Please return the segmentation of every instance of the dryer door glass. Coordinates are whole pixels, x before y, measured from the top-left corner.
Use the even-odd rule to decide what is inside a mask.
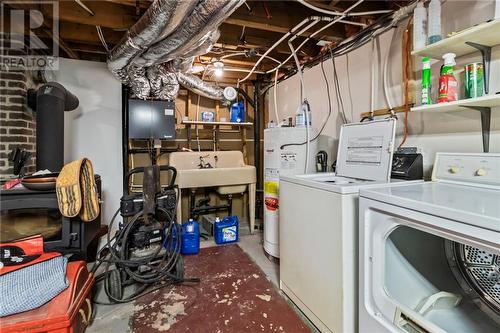
[[[427,332],[441,329],[448,332],[500,332],[500,257],[496,254],[467,245],[457,243],[438,236],[406,226],[400,226],[391,232],[385,243],[384,280],[386,294],[395,302],[397,309],[394,323],[407,332]]]

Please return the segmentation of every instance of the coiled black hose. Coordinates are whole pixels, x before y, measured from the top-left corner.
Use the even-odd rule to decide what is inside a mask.
[[[107,241],[104,247],[97,253],[96,263],[91,271],[95,272],[101,264],[105,264],[104,271],[96,277],[96,285],[104,280],[104,290],[111,303],[104,303],[93,299],[96,304],[110,305],[117,303],[127,303],[154,291],[172,285],[187,282],[200,282],[197,278],[185,279],[182,274],[174,274],[182,259],[180,252],[181,240],[181,232],[180,227],[175,221],[175,209],[169,211],[157,206],[157,215],[162,214],[167,218],[162,222],[154,220],[159,223],[164,231],[164,243],[170,245],[165,247],[161,244],[152,254],[137,258],[130,258],[129,239],[132,235],[131,231],[143,223],[144,216],[143,211],[138,212],[112,239],[107,233]],[[117,275],[116,270],[118,275],[128,277],[128,284],[138,284],[137,290],[128,297],[119,297],[110,289],[117,287],[110,284],[116,283],[112,281]],[[120,210],[118,209],[113,216],[109,226],[111,231]],[[161,254],[162,249],[166,250]],[[138,268],[147,268],[142,270]]]

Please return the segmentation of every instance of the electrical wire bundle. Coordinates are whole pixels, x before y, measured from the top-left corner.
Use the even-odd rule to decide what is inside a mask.
[[[181,239],[181,232],[180,227],[175,221],[175,209],[167,210],[161,207],[157,207],[156,217],[144,216],[142,210],[136,214],[111,239],[108,232],[106,245],[98,252],[96,262],[92,271],[95,272],[104,263],[104,272],[96,276],[96,284],[104,281],[104,290],[111,303],[105,303],[94,300],[95,303],[108,305],[118,303],[127,303],[152,292],[171,285],[186,282],[199,282],[199,278],[185,279],[182,257],[180,253]],[[145,224],[147,218],[148,225],[157,224],[164,232],[163,241],[159,244],[149,253],[140,256],[135,255],[130,246],[131,237],[138,227]],[[134,284],[139,285],[130,296],[123,297],[123,288]],[[109,227],[111,231],[120,210],[117,210],[110,223]]]

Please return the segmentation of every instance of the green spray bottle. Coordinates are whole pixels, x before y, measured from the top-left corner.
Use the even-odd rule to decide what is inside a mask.
[[[421,101],[422,105],[428,105],[432,104],[431,93],[431,69],[430,58],[428,57],[423,57],[422,60],[422,69],[421,92]]]

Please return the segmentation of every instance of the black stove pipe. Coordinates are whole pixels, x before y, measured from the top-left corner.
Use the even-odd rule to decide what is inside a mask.
[[[36,118],[37,122],[36,127],[36,166],[37,170],[48,169],[53,172],[59,172],[62,168],[64,164],[64,111],[71,111],[77,108],[79,104],[78,98],[67,90],[61,84],[54,82],[48,82],[40,87],[37,92],[36,101]]]

